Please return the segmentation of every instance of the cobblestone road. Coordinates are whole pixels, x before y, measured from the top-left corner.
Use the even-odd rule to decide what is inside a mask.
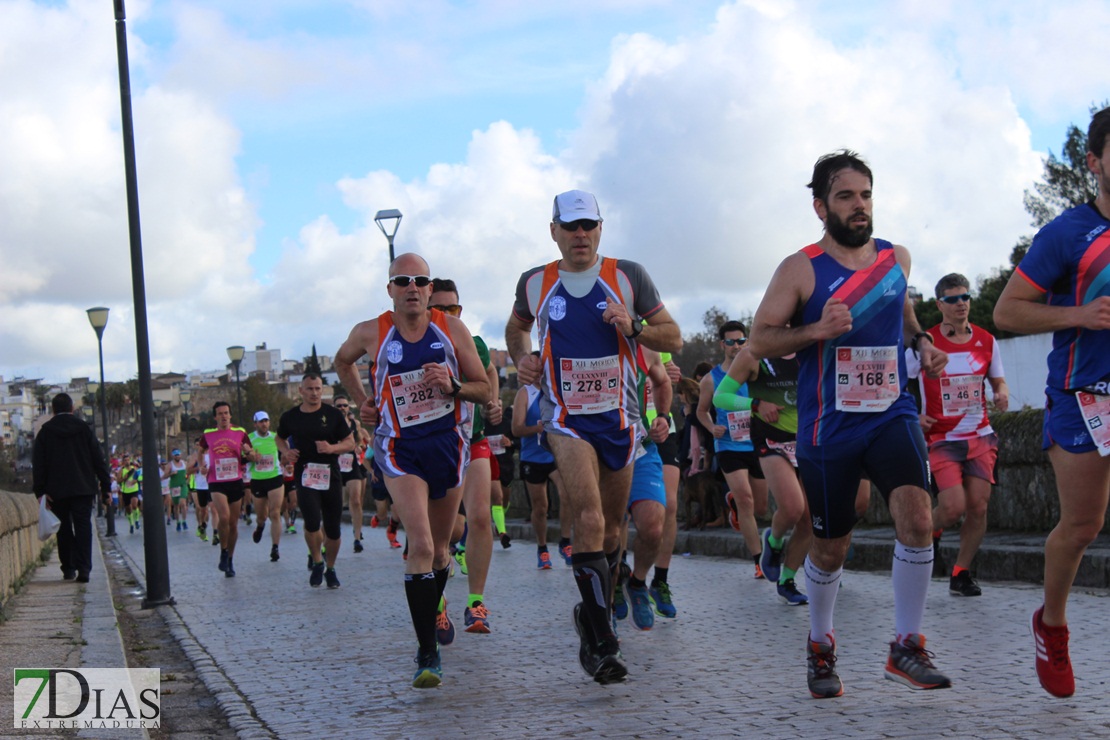
[[[950,597],[945,582],[934,580],[924,627],[938,664],[955,682],[952,690],[915,692],[882,677],[893,618],[892,593],[887,574],[847,572],[838,602],[839,669],[847,691],[841,699],[811,700],[805,685],[804,645],[808,611],[781,604],[769,583],[753,580],[751,562],[707,557],[675,557],[670,576],[680,617],[657,621],[655,629],[642,633],[622,621],[620,635],[631,678],[624,684],[600,688],[577,666],[577,640],[569,617],[578,592],[566,567],[537,572],[533,544],[519,540],[507,551],[495,545],[487,596],[494,631],[488,635],[459,634],[454,645],[443,649],[444,684],[435,691],[410,688],[415,642],[404,596],[400,553],[389,550],[382,530],[365,529],[365,553],[352,553],[349,526],[344,524],[344,545],[337,566],[341,590],[310,589],[302,535],[283,535],[280,562],[269,563],[269,532],[257,546],[242,526],[234,580],[217,571],[218,550],[189,533],[167,532],[175,607],[163,607],[172,632],[200,668],[241,737],[549,737],[755,736],[768,738],[899,737],[988,738],[1110,736],[1110,706],[1106,701],[1110,667],[1085,646],[1102,637],[1108,620],[1106,591],[1076,593],[1069,611],[1078,694],[1069,700],[1052,699],[1039,688],[1032,666],[1033,652],[1027,621],[1039,599],[1039,588],[1024,584],[985,584],[982,599]],[[446,586],[450,614],[460,624],[467,591],[465,577],[457,575]],[[122,533],[115,541],[142,568],[142,536]]]

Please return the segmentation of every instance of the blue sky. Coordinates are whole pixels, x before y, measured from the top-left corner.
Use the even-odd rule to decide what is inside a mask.
[[[1089,104],[1107,97],[1101,54],[1074,34],[1110,24],[1110,8],[1096,0],[944,2],[569,0],[554,6],[519,2],[241,0],[134,0],[127,4],[153,366],[158,371],[221,367],[226,345],[267,343],[290,357],[333,352],[353,324],[385,309],[386,242],[371,220],[375,210],[397,207],[406,214],[396,244],[427,256],[434,272],[459,281],[467,324],[499,346],[517,274],[557,255],[546,228],[552,195],[577,186],[597,192],[606,222],[601,252],[640,260],[654,276],[668,306],[687,333],[699,330],[702,313],[714,304],[737,316],[753,311],[778,260],[821,235],[803,186],[816,157],[842,145],[860,150],[876,169],[876,234],[907,245],[915,257],[910,283],[927,290],[941,274],[958,269],[973,278],[1005,262],[1017,237],[1030,232],[1020,195],[1038,178],[1043,153],[1059,150],[1068,123],[1086,124]],[[0,0],[0,311],[0,375],[66,379],[94,372],[97,346],[83,309],[96,304],[114,308],[104,343],[109,377],[132,377],[135,366],[113,26],[110,2]]]

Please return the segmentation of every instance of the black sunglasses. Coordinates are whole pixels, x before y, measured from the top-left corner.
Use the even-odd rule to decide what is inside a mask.
[[[725,345],[730,347],[732,346],[745,344],[748,341],[747,338],[740,338],[738,339],[726,339],[722,340]]]
[[[563,230],[570,232],[574,232],[581,228],[587,232],[591,231],[597,228],[600,222],[595,220],[585,219],[580,219],[572,222],[559,222],[559,224]]]
[[[963,294],[940,297],[938,300],[951,305],[960,302],[969,302],[972,297],[970,293],[963,293]]]
[[[426,287],[431,284],[432,280],[430,276],[422,275],[418,276],[398,275],[390,278],[389,282],[400,288],[408,287],[411,282],[415,282],[416,286],[421,288]]]

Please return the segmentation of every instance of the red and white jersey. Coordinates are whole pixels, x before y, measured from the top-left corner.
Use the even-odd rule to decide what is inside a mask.
[[[965,440],[993,433],[987,414],[985,385],[988,378],[1002,378],[1004,374],[996,339],[981,327],[969,324],[971,336],[966,343],[957,343],[945,336],[939,325],[927,330],[936,347],[948,355],[948,363],[940,378],[933,378],[921,373],[919,360],[911,350],[906,352],[907,366],[910,377],[919,377],[925,402],[925,414],[937,420],[925,435],[929,444],[945,440]]]

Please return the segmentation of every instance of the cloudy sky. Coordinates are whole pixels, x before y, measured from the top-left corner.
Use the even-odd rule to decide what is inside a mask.
[[[333,353],[354,323],[386,310],[387,243],[372,220],[377,210],[398,207],[404,214],[396,249],[424,254],[436,274],[459,282],[468,325],[500,347],[518,273],[558,256],[547,229],[553,194],[575,187],[596,191],[605,217],[602,252],[643,262],[686,333],[701,330],[701,315],[713,304],[739,316],[753,311],[774,268],[785,255],[821,237],[805,185],[817,156],[844,146],[861,151],[875,169],[875,234],[909,246],[915,260],[910,283],[927,291],[947,271],[979,276],[1005,263],[1016,239],[1031,230],[1021,202],[1049,150],[1058,152],[1069,122],[1086,126],[1090,103],[1106,98],[1104,49],[1077,35],[1084,28],[1110,28],[1110,6],[1102,0],[852,1],[565,0],[554,5],[513,0],[131,0],[126,6],[153,371],[221,368],[227,345],[267,343],[289,357]],[[101,304],[113,309],[104,339],[108,379],[132,378],[137,370],[113,14],[111,0],[0,1],[0,373],[58,381],[96,373],[96,340],[84,310]]]

